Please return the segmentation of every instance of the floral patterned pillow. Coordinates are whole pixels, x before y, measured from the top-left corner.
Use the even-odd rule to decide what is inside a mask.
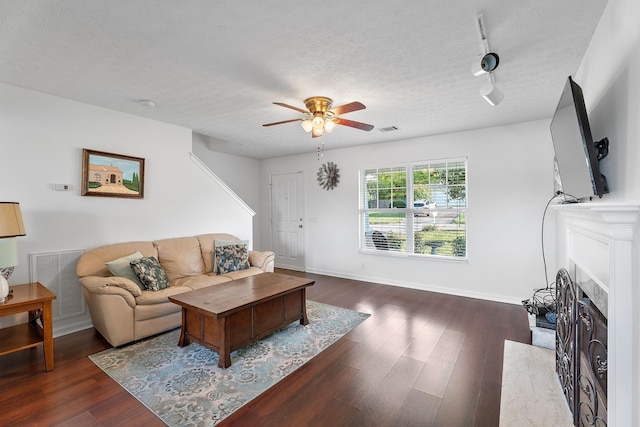
[[[147,290],[156,291],[169,287],[169,280],[166,274],[162,268],[158,260],[154,257],[144,257],[137,260],[134,260],[130,262],[131,267]]]
[[[227,242],[227,244],[219,245],[217,241],[215,245],[214,257],[215,261],[214,270],[218,275],[234,271],[247,269],[250,267],[247,244],[243,241],[239,241],[237,242]]]

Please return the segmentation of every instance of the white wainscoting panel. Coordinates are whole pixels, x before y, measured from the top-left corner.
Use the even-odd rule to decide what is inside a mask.
[[[30,268],[30,281],[42,283],[58,297],[52,302],[53,314],[54,337],[92,327],[81,285],[78,280],[75,272],[77,261],[84,250],[68,250],[64,251],[33,253],[29,254]]]

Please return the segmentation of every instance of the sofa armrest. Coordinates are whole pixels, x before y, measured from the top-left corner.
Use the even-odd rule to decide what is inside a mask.
[[[130,307],[135,308],[136,304],[135,297],[141,296],[142,292],[138,286],[134,282],[129,279],[122,277],[110,276],[112,277],[90,276],[79,278],[80,283],[86,288],[88,292],[95,294],[118,295],[122,297]]]
[[[250,265],[260,268],[265,272],[274,272],[274,264],[275,256],[274,252],[270,251],[249,251],[249,259]]]

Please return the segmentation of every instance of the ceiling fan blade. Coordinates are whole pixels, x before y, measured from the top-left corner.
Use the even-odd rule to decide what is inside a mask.
[[[332,112],[337,116],[343,114],[355,111],[361,110],[367,108],[362,103],[355,101],[357,102],[353,102],[340,106],[336,107],[330,110]]]
[[[273,102],[273,104],[277,105],[294,110],[300,112],[304,114],[310,114],[310,112],[309,111],[283,103],[277,102]]]
[[[366,131],[371,131],[374,127],[375,126],[368,124],[364,123],[345,119],[341,118],[335,118],[334,121],[337,124],[344,125],[342,126],[347,126],[359,129]]]
[[[262,125],[264,126],[271,126],[276,125],[293,122],[304,120],[305,119],[299,118],[297,119],[293,119],[282,121],[265,124]]]

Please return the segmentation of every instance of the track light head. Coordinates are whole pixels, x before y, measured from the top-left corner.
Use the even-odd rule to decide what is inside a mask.
[[[492,81],[481,87],[479,91],[481,95],[491,106],[495,106],[499,104],[503,100],[504,96],[498,89]]]
[[[493,52],[485,54],[479,61],[474,61],[471,67],[471,71],[474,76],[479,76],[483,74],[492,72],[498,67],[499,63],[499,55]]]
[[[496,53],[490,52],[483,56],[481,60],[481,68],[486,72],[491,72],[495,70],[498,66],[499,64],[499,57]]]

